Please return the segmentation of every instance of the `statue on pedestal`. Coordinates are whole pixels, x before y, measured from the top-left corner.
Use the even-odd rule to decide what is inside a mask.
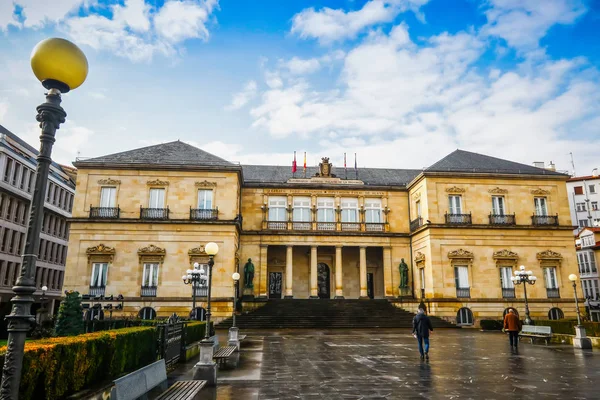
[[[245,264],[244,269],[244,287],[247,288],[253,288],[254,268],[251,258],[249,258],[247,263]]]
[[[408,287],[408,267],[403,258],[402,257],[400,265],[399,263],[400,281],[400,283],[399,288],[403,289]]]

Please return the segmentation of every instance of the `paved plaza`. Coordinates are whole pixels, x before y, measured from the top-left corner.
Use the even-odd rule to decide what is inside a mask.
[[[219,388],[206,390],[201,398],[222,400],[333,399],[566,399],[600,399],[597,383],[600,375],[600,352],[575,350],[570,346],[521,343],[518,351],[511,350],[506,335],[472,330],[437,330],[432,334],[431,358],[429,362],[419,360],[416,341],[408,329],[391,330],[337,330],[314,332],[301,330],[269,332],[250,332],[241,352],[239,368],[232,370],[219,370]],[[170,375],[170,380],[189,379],[194,362],[189,362]],[[227,332],[219,332],[222,342]]]

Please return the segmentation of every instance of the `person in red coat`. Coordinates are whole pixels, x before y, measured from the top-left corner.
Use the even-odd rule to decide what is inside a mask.
[[[521,329],[521,323],[518,317],[515,313],[514,309],[510,309],[504,318],[504,322],[503,331],[508,332],[510,345],[516,348],[518,347],[518,334]]]

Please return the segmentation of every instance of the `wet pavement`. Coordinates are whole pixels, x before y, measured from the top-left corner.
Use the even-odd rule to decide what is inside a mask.
[[[415,340],[406,329],[382,330],[335,330],[314,332],[302,330],[259,332],[241,332],[249,336],[242,346],[238,369],[218,371],[218,388],[203,389],[202,399],[234,400],[323,399],[469,399],[599,399],[600,393],[597,384],[600,374],[600,352],[579,350],[567,345],[551,345],[522,343],[517,351],[511,350],[506,335],[472,330],[436,330],[432,336],[429,362],[420,360]],[[192,368],[196,361],[192,360],[169,375],[169,381],[191,379]],[[221,343],[226,340],[226,332],[219,332]]]

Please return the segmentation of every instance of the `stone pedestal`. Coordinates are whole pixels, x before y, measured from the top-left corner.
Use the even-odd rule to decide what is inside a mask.
[[[253,288],[244,287],[243,292],[243,300],[250,300],[254,299],[254,297]]]
[[[575,348],[586,349],[592,349],[592,345],[591,341],[586,335],[585,327],[579,325],[575,327],[576,336],[573,340],[573,345]]]
[[[240,349],[239,332],[239,328],[235,327],[231,327],[229,330],[228,341],[228,345],[231,346],[235,346],[237,351],[241,350]]]
[[[410,287],[399,287],[399,297],[412,297],[412,292]]]
[[[193,380],[206,380],[208,386],[216,386],[217,382],[217,366],[213,359],[213,355],[214,343],[210,340],[203,340],[200,344],[200,360],[194,367]]]

